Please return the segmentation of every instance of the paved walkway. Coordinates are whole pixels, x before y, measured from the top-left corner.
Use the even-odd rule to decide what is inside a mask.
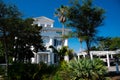
[[[116,66],[110,66],[108,69],[108,71],[116,71]],[[120,70],[120,65],[119,67],[119,72]]]

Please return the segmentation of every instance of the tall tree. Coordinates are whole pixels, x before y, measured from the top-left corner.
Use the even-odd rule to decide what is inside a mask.
[[[66,21],[67,8],[66,6],[62,5],[61,4],[60,8],[57,8],[55,14],[55,16],[57,16],[59,20],[62,24],[62,36],[63,38],[65,34],[64,25]],[[62,41],[62,45],[64,45],[64,38]]]
[[[3,38],[4,40],[3,39],[4,43],[4,48],[5,52],[4,50],[5,54],[6,66],[6,73],[7,73],[8,61],[8,54],[7,41],[7,34],[9,34],[9,29],[8,31],[9,25],[7,25],[8,21],[7,23],[7,19],[12,18],[18,18],[20,16],[20,12],[18,10],[16,6],[12,5],[5,4],[2,0],[0,0],[0,30],[3,34]],[[6,75],[7,75],[7,74],[6,74]]]
[[[32,51],[30,49],[32,45],[35,49],[34,51],[37,52],[39,48],[41,50],[45,50],[45,49],[43,45],[43,42],[41,38],[40,32],[42,28],[43,27],[40,27],[36,25],[33,24],[33,20],[34,21],[32,18],[28,18],[26,19],[12,19],[10,24],[15,25],[15,24],[18,26],[14,26],[10,32],[8,36],[9,36],[10,39],[8,40],[10,40],[9,43],[12,43],[12,47],[14,47],[14,54],[11,55],[15,58],[16,63],[17,62],[22,62],[27,61],[25,62],[30,62],[31,57],[32,57],[34,56]]]
[[[82,0],[84,1],[78,0],[72,0],[71,5],[69,8],[69,10],[67,14],[68,21],[68,25],[75,28],[76,29],[76,33],[80,36],[77,37],[85,41],[87,48],[87,52],[89,56],[90,52],[90,49],[91,43],[94,39],[96,37],[97,29],[100,25],[102,25],[104,17],[104,15],[103,15],[105,11],[101,8],[99,7],[93,6],[92,1],[93,0]]]

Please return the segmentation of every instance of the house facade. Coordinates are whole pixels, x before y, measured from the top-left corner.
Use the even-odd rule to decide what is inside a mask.
[[[40,17],[34,18],[34,20],[33,24],[37,24],[38,26],[42,26],[41,34],[40,34],[42,37],[45,48],[46,46],[46,51],[42,52],[43,51],[39,51],[36,53],[34,53],[34,58],[32,58],[32,63],[36,63],[43,62],[49,64],[54,64],[55,62],[55,54],[53,53],[51,48],[48,47],[53,46],[57,49],[59,49],[63,46],[61,45],[68,46],[68,39],[64,39],[64,40],[63,42],[62,33],[62,28],[55,28],[54,25],[54,20],[48,18],[44,16],[42,16]],[[64,34],[68,34],[70,30],[71,29],[64,29]]]

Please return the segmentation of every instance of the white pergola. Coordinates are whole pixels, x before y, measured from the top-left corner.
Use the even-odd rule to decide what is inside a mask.
[[[91,61],[93,59],[93,55],[100,56],[106,56],[106,60],[105,61],[107,62],[107,66],[110,67],[110,58],[112,58],[113,60],[113,55],[118,54],[120,54],[120,50],[116,50],[118,51],[90,51],[90,55]],[[85,59],[85,56],[88,54],[85,52],[81,52],[77,54],[79,60],[80,56],[83,56]],[[109,56],[110,54],[110,57]]]

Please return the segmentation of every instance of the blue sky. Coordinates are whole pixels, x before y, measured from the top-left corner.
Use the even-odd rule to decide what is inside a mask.
[[[27,18],[28,17],[34,17],[45,16],[54,20],[55,20],[55,22],[54,26],[57,27],[61,27],[61,25],[57,18],[57,17],[54,16],[55,9],[60,7],[60,5],[68,5],[68,0],[2,0],[7,2],[10,3],[15,4],[18,8],[23,14],[23,17]],[[98,30],[99,30],[98,34],[99,36],[112,37],[120,37],[120,0],[94,0],[94,5],[102,7],[106,11],[105,15],[106,17],[104,21],[104,25],[99,28]],[[72,39],[69,39],[69,47],[75,50],[75,52],[79,52],[80,46],[78,39],[74,38],[70,38]]]

